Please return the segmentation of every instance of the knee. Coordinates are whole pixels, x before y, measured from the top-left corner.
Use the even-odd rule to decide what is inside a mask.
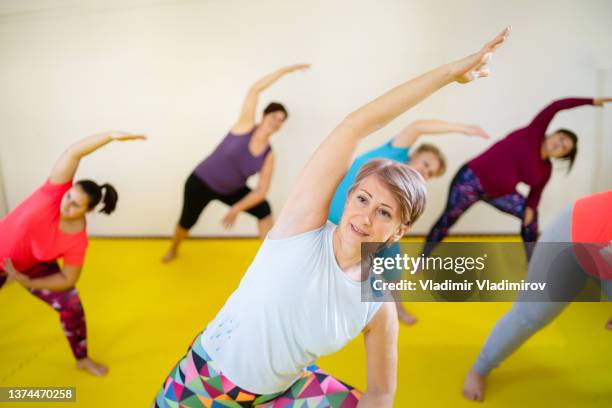
[[[512,318],[518,326],[526,329],[535,330],[542,328],[548,324],[556,314],[550,313],[552,302],[524,302],[513,306],[510,312]]]
[[[76,298],[75,300],[74,298],[69,300],[66,304],[62,305],[60,312],[62,319],[68,319],[70,320],[84,318],[84,311],[80,299]]]
[[[261,224],[269,224],[273,222],[273,216],[270,214],[267,215],[259,219],[258,222]]]

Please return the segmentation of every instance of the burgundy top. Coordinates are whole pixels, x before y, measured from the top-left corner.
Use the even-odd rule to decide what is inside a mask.
[[[249,149],[249,143],[255,131],[255,126],[249,133],[241,135],[236,135],[230,132],[210,155],[195,168],[194,173],[205,183],[216,192],[225,195],[230,194],[245,186],[248,177],[260,171],[267,156],[271,149],[269,145],[259,156],[253,156]]]
[[[530,191],[526,201],[526,206],[536,210],[538,205],[542,192],[551,175],[552,166],[550,160],[541,158],[541,147],[546,135],[548,125],[559,111],[593,103],[593,99],[587,98],[567,98],[553,102],[538,114],[528,126],[514,131],[468,163],[469,168],[477,175],[487,195],[492,198],[498,197],[514,192],[518,182],[523,182],[530,186]]]

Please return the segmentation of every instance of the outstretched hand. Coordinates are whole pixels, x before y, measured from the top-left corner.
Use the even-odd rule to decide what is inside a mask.
[[[483,46],[481,50],[462,59],[454,62],[450,64],[451,72],[455,81],[459,83],[467,83],[481,77],[485,77],[489,75],[489,70],[488,65],[494,52],[503,44],[509,35],[511,28],[509,25],[490,41]]]
[[[600,98],[594,98],[593,103],[593,105],[601,107],[606,103],[608,103],[612,102],[612,98],[608,97],[604,97]]]
[[[491,139],[491,136],[483,129],[480,126],[476,125],[470,125],[463,133],[468,136],[475,136],[480,137],[484,139]]]
[[[122,141],[141,140],[145,140],[148,138],[144,135],[137,135],[132,133],[120,131],[111,131],[106,133],[111,137],[112,141]]]
[[[291,65],[284,68],[285,72],[286,73],[290,73],[292,72],[304,70],[310,68],[311,65],[309,64],[293,64],[295,65]]]

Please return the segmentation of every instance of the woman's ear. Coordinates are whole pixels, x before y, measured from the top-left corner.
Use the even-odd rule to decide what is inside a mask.
[[[399,241],[409,230],[410,228],[409,226],[405,224],[401,224],[390,238],[389,240],[395,242]]]

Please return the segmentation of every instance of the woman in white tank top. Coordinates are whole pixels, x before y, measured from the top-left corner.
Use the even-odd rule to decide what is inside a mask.
[[[358,142],[445,85],[454,82],[465,83],[488,74],[486,66],[490,56],[504,41],[509,33],[507,28],[476,53],[455,62],[444,65],[393,89],[347,116],[322,143],[305,166],[276,222],[239,285],[212,322],[194,341],[185,356],[170,373],[158,394],[153,406],[163,408],[180,405],[187,407],[211,406],[214,401],[235,401],[237,406],[277,407],[292,406],[343,407],[392,407],[396,387],[398,323],[394,303],[367,303],[361,301],[361,243],[398,241],[423,211],[426,193],[423,178],[415,171],[393,161],[375,160],[362,167],[348,196],[344,212],[338,227],[326,223],[331,198],[349,166]],[[363,393],[311,365],[321,356],[337,351],[360,333],[364,333],[366,351],[367,387]]]

